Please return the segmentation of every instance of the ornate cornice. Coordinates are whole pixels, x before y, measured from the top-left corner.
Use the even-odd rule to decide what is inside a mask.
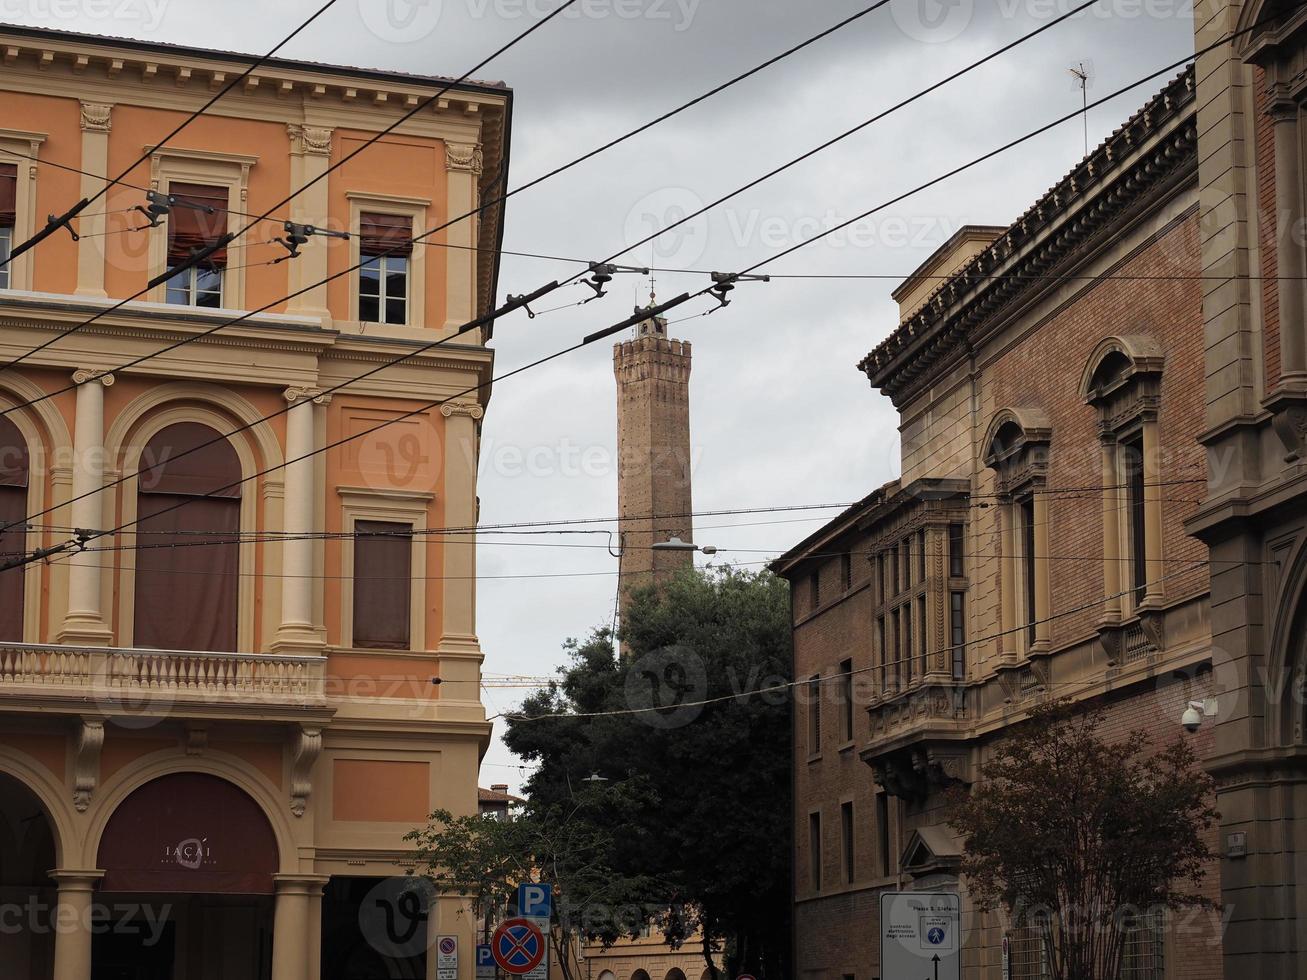
[[[1084,255],[1173,181],[1197,170],[1197,138],[1194,72],[1190,69],[1181,74],[1076,167],[991,244],[939,288],[933,297],[857,365],[874,385],[899,404],[960,357],[1013,308],[1056,283],[1056,273]]]
[[[81,102],[81,130],[86,131],[103,132],[108,133],[111,129],[111,119],[112,105]]]

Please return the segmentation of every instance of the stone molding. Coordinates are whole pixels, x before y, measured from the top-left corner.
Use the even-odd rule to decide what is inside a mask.
[[[81,129],[84,131],[109,133],[112,127],[111,116],[112,106],[107,104],[81,102]]]

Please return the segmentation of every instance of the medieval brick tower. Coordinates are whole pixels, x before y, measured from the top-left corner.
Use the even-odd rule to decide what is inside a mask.
[[[614,346],[614,369],[617,382],[617,403],[620,528],[625,536],[619,586],[624,608],[630,589],[665,579],[693,563],[692,551],[652,551],[652,545],[674,538],[692,542],[691,454],[689,420],[690,343],[667,338],[667,320],[654,316],[638,325],[636,338]]]

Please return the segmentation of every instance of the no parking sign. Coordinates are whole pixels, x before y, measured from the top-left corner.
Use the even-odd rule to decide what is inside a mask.
[[[540,929],[530,920],[523,918],[505,920],[496,930],[492,939],[491,949],[494,960],[506,972],[515,976],[525,976],[541,965],[546,953],[546,941]]]

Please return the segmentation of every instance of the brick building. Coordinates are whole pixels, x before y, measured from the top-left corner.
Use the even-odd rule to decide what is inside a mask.
[[[1289,980],[1307,976],[1307,878],[1301,858],[1307,817],[1307,724],[1302,683],[1307,661],[1307,467],[1307,307],[1303,144],[1307,98],[1307,10],[1290,2],[1217,0],[1195,7],[1196,42],[1202,47],[1237,31],[1242,35],[1199,60],[1198,120],[1204,202],[1200,261],[1208,282],[1204,294],[1205,413],[1195,434],[1208,453],[1209,489],[1186,526],[1209,546],[1213,563],[1211,590],[1213,673],[1219,706],[1215,745],[1207,764],[1217,779],[1222,841],[1222,899],[1231,917],[1225,941],[1226,976]]]
[[[893,889],[959,891],[964,911],[966,980],[1000,980],[1001,947],[1010,943],[1012,980],[1035,980],[1045,975],[1037,938],[999,915],[974,913],[958,875],[960,845],[941,812],[946,787],[972,781],[989,747],[1034,704],[1052,694],[1103,704],[1116,731],[1145,726],[1161,740],[1175,737],[1186,702],[1207,689],[1212,664],[1205,547],[1185,532],[1204,495],[1207,461],[1194,436],[1204,425],[1203,287],[1200,283],[1199,178],[1195,74],[1179,75],[1009,227],[971,226],[956,234],[895,292],[901,315],[898,329],[858,365],[900,413],[901,474],[789,551],[773,567],[792,582],[796,678],[809,681],[795,714],[796,975],[814,980],[869,980],[879,977],[878,894]],[[1221,977],[1219,919],[1150,916],[1130,932],[1123,975],[1131,980]],[[1221,886],[1214,862],[1204,893],[1218,900]],[[1202,752],[1211,746],[1212,725],[1196,735]]]

